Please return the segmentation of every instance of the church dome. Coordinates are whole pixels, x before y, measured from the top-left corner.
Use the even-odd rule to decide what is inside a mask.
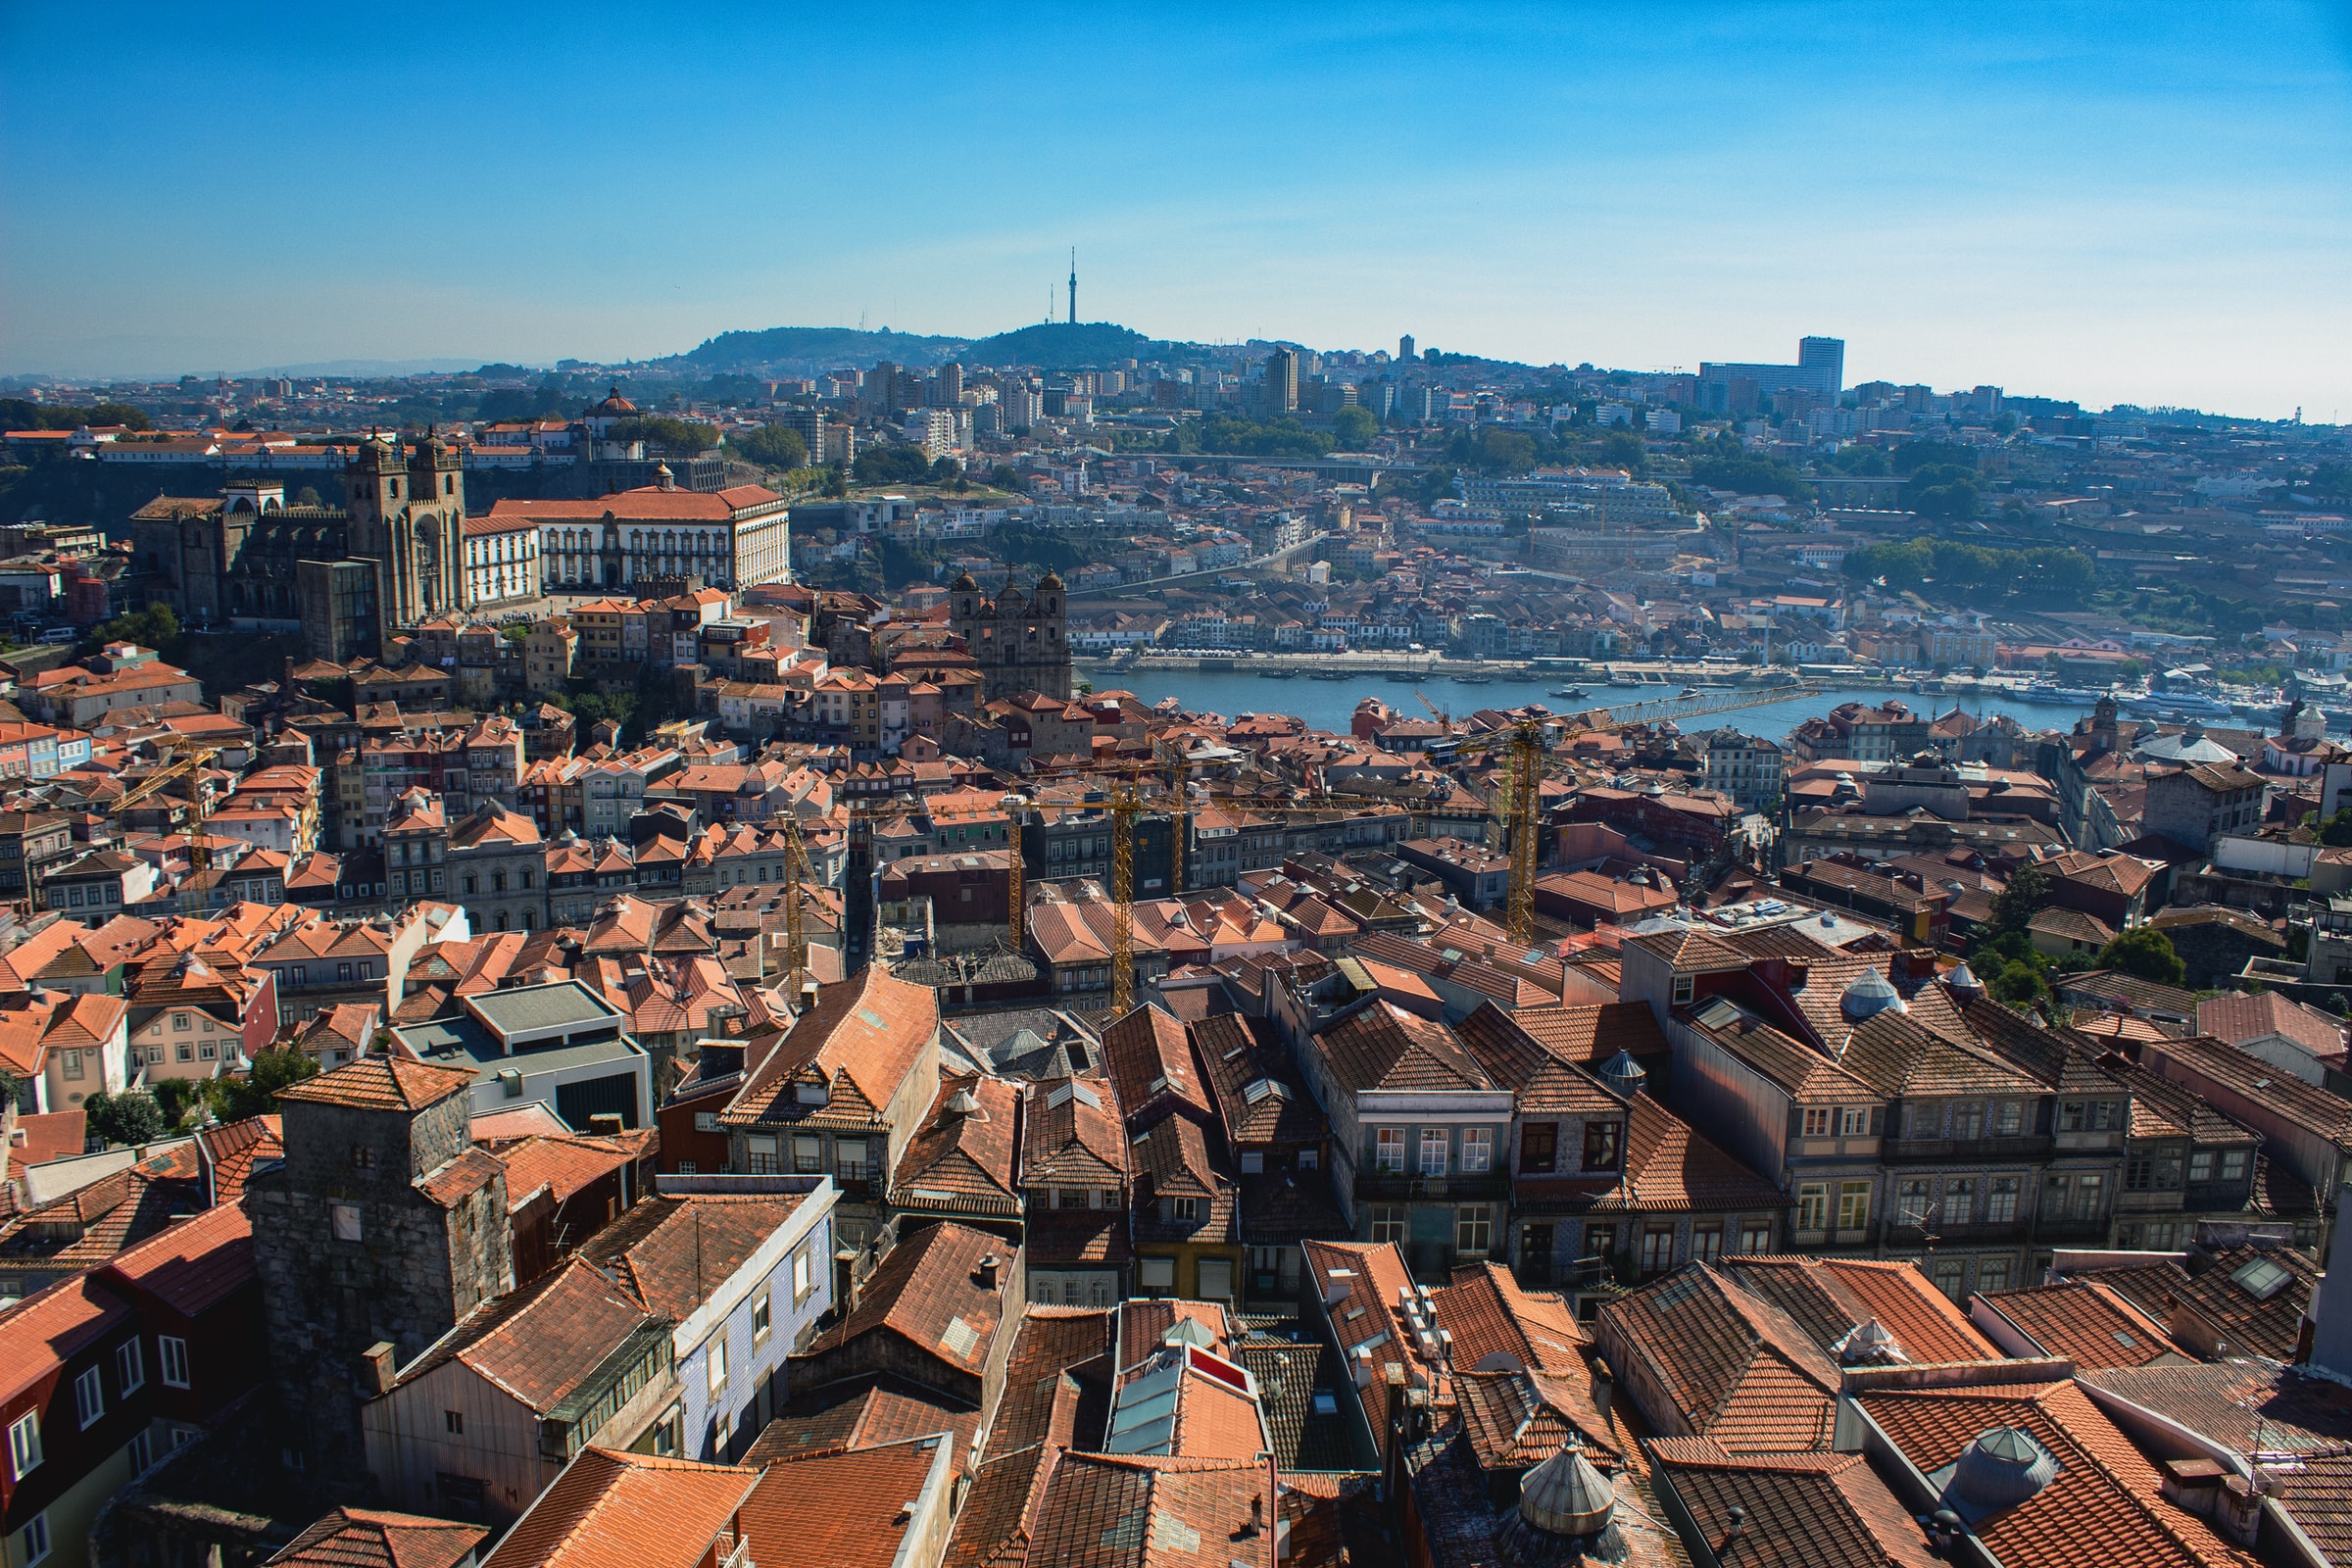
[[[593,408],[590,412],[593,416],[615,417],[635,415],[639,412],[636,406],[618,393],[617,383],[612,383],[610,389],[608,397]]]
[[[1907,1004],[1886,976],[1876,968],[1868,968],[1841,995],[1839,1003],[1841,1014],[1850,1021],[1861,1021],[1884,1011],[1907,1012]]]
[[[1036,587],[1039,592],[1055,591],[1063,591],[1064,584],[1056,572],[1051,569],[1037,581]]]
[[[950,593],[976,593],[979,587],[967,568],[950,586]]]

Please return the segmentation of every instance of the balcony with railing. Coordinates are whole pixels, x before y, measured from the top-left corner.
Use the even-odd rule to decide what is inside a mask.
[[[1450,1201],[1492,1200],[1507,1199],[1512,1191],[1509,1173],[1496,1169],[1482,1173],[1424,1174],[1417,1172],[1374,1169],[1358,1170],[1352,1186],[1358,1200],[1440,1200]]]
[[[2047,1135],[2017,1135],[1962,1139],[1936,1137],[1894,1138],[1885,1141],[1882,1157],[1888,1164],[1936,1163],[1939,1165],[2003,1164],[2032,1163],[2049,1158],[2053,1151],[2053,1140]]]

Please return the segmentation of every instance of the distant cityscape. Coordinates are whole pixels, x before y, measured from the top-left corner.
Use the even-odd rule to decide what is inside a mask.
[[[1442,351],[1170,342],[1081,318],[1075,258],[1061,318],[980,340],[799,327],[730,333],[649,363],[0,386],[0,1563],[406,1568],[1486,1564],[2330,1563],[2352,1524],[2352,1292],[2323,1291],[2352,1142],[2352,452],[2340,427],[1846,377],[1844,340],[1805,335],[1789,360],[1660,371],[1511,363]]]

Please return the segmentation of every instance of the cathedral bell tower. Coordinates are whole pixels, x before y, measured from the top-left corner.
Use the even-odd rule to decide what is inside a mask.
[[[376,562],[383,643],[399,630],[463,607],[463,532],[466,514],[462,452],[430,431],[425,438],[405,449],[379,434],[365,440],[345,475],[351,556]]]

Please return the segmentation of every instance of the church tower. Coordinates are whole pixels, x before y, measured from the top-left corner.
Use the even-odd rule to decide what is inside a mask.
[[[345,474],[351,556],[378,563],[382,641],[387,642],[398,630],[462,607],[463,541],[465,499],[462,452],[430,433],[406,451],[378,434],[364,442]]]
[[[967,571],[950,587],[952,631],[964,642],[983,675],[983,701],[993,701],[1034,690],[1066,703],[1074,691],[1074,674],[1068,643],[1064,585],[1051,570],[1036,582],[1033,596],[1010,583],[995,601],[985,597]]]

